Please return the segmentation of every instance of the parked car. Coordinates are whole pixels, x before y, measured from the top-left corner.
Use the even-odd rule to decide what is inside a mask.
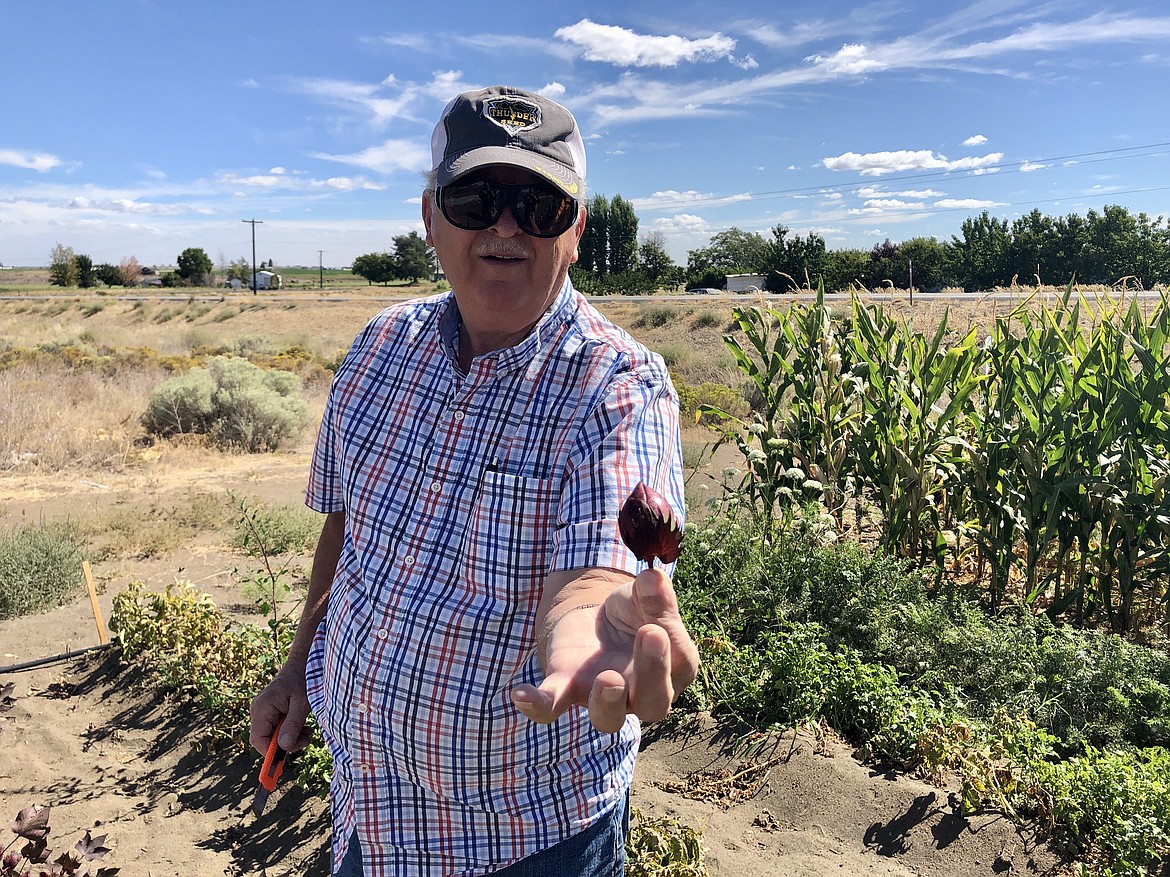
[[[720,294],[722,290],[711,288],[691,288],[686,291],[686,294],[691,295],[701,295],[705,294],[714,295]]]

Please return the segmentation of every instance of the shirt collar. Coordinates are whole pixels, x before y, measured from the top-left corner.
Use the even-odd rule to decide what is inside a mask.
[[[565,323],[571,319],[576,311],[576,294],[571,282],[568,276],[550,306],[530,333],[512,347],[493,352],[496,358],[495,370],[499,374],[505,374],[527,365],[537,354],[551,343]],[[440,340],[445,354],[449,360],[458,367],[458,341],[461,319],[453,292],[448,292],[441,306],[439,321]]]

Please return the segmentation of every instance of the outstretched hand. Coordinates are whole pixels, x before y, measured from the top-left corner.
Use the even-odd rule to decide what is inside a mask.
[[[695,679],[699,664],[698,649],[683,625],[672,583],[660,569],[652,568],[617,586],[599,606],[571,609],[559,615],[543,639],[545,678],[539,687],[523,684],[512,691],[512,701],[529,720],[551,723],[572,706],[587,706],[591,723],[601,733],[617,733],[630,712],[646,722],[664,718],[678,693]]]

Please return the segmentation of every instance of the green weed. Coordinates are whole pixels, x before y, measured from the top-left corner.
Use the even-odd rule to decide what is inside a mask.
[[[24,526],[0,535],[0,619],[14,618],[51,608],[69,601],[83,592],[82,565],[86,550],[77,526],[71,522]]]

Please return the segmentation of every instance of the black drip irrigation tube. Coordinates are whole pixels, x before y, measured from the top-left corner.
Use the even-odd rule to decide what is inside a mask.
[[[107,649],[115,644],[110,642],[52,656],[45,657],[7,666],[0,667],[0,674],[18,672],[73,658],[84,654]]]

